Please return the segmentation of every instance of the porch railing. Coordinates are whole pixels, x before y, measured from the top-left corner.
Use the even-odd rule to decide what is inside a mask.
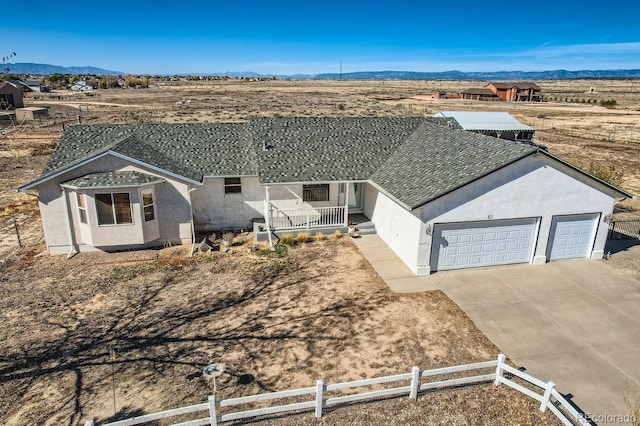
[[[269,222],[272,230],[296,229],[306,229],[342,226],[345,224],[345,220],[346,206],[336,206],[334,207],[302,208],[280,209],[271,209],[269,212]]]

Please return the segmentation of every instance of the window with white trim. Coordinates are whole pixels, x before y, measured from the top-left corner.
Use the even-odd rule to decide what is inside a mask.
[[[235,177],[233,178],[224,178],[224,186],[225,194],[241,193],[241,178],[239,177]]]
[[[99,225],[128,224],[133,224],[129,193],[106,193],[104,194],[95,194],[96,206]]]
[[[303,201],[308,202],[316,202],[329,201],[329,184],[308,184],[303,186]]]
[[[87,214],[85,198],[84,194],[80,193],[76,193],[77,204],[79,219],[81,223],[87,224]]]
[[[143,213],[145,222],[155,220],[155,211],[154,200],[152,191],[148,190],[149,191],[143,191],[142,194]]]

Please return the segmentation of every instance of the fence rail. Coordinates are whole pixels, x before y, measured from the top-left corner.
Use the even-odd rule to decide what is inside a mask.
[[[540,402],[540,409],[543,413],[548,409],[566,426],[590,424],[585,414],[577,411],[555,387],[553,381],[545,382],[506,364],[506,357],[501,353],[496,360],[422,371],[415,365],[410,372],[382,377],[326,385],[321,379],[316,382],[316,386],[291,390],[219,400],[215,400],[215,395],[209,396],[208,402],[104,424],[102,426],[130,426],[183,414],[207,410],[209,416],[176,424],[174,426],[216,425],[223,422],[266,416],[273,414],[315,410],[316,419],[321,419],[325,407],[401,395],[415,399],[420,391],[472,384],[493,382],[497,385],[504,384]],[[313,395],[313,399],[305,401],[265,407],[219,414],[218,410],[225,407],[304,396]],[[326,395],[333,392],[362,387],[367,387],[403,381],[403,386],[373,390],[345,395],[331,396]],[[487,369],[493,369],[493,373],[454,378],[447,378],[438,381],[419,383],[423,378]],[[84,426],[93,425],[93,421],[89,421]],[[518,378],[521,383],[514,382],[514,378]]]
[[[341,226],[345,224],[345,213],[346,209],[343,205],[334,207],[302,208],[280,209],[270,209],[269,214],[270,226],[272,230],[301,229],[308,229],[328,227]]]
[[[609,238],[614,239],[640,239],[640,219],[624,219],[622,220],[611,220],[609,228]]]

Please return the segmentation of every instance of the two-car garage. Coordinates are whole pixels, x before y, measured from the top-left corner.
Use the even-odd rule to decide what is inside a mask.
[[[589,257],[597,228],[599,214],[553,216],[549,238],[541,239],[539,235],[540,218],[527,218],[434,224],[430,267],[433,271],[532,262],[536,245],[543,240],[547,240],[547,260],[553,260]]]

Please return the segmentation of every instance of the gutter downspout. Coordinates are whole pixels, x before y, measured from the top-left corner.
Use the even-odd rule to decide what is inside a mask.
[[[270,187],[267,185],[265,188],[265,209],[264,213],[265,215],[266,229],[268,234],[269,248],[271,251],[273,248],[273,244],[271,232],[269,208],[270,204],[270,195],[269,191]]]
[[[66,216],[67,226],[69,241],[70,249],[67,255],[67,259],[69,259],[79,252],[76,246],[72,222],[69,201],[68,192],[66,188],[63,188],[63,192],[65,200],[66,212]]]
[[[192,236],[192,246],[190,254],[190,257],[192,257],[194,253],[196,241],[195,230],[193,215],[193,210],[191,197],[191,193],[200,187],[195,187],[188,190],[189,197],[190,215],[191,234]]]

